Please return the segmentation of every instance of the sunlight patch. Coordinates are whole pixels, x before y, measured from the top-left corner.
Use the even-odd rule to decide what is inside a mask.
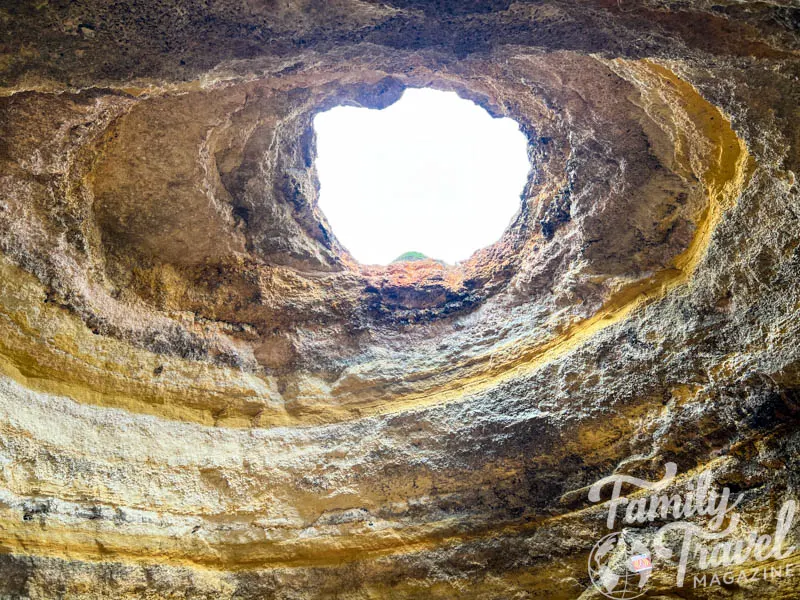
[[[366,264],[388,264],[403,254],[413,253],[452,263],[469,258],[473,252],[497,241],[520,209],[522,192],[530,169],[526,138],[515,121],[507,118],[494,119],[481,107],[452,93],[426,89],[408,89],[397,103],[382,110],[340,106],[319,114],[314,119],[317,141],[317,168],[321,186],[319,204],[338,239],[359,262]]]

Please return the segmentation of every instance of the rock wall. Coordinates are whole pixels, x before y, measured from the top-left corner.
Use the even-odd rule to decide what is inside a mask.
[[[672,492],[704,470],[743,498],[736,509],[750,522],[768,527],[785,500],[797,499],[800,398],[800,196],[795,176],[800,166],[800,9],[793,1],[621,0],[460,1],[452,0],[224,0],[213,2],[5,3],[0,10],[0,313],[0,598],[488,598],[600,598],[585,568],[590,550],[606,531],[607,506],[589,501],[587,487],[613,472],[657,481],[670,461],[679,467]],[[531,170],[518,215],[501,240],[456,267],[425,261],[379,267],[356,264],[317,208],[313,115],[337,104],[388,107],[408,86],[453,90],[499,116],[516,118],[529,139]],[[800,577],[705,588],[678,587],[669,561],[653,571],[647,594],[664,598],[795,598]],[[799,550],[770,563],[774,568],[800,561]],[[635,536],[653,538],[655,526],[633,527]],[[800,540],[793,526],[786,545]]]

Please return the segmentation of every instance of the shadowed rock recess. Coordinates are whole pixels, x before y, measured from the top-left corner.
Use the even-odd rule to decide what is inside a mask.
[[[705,468],[742,498],[737,512],[769,532],[784,501],[800,497],[800,198],[796,177],[800,164],[800,9],[793,0],[535,0],[243,0],[86,2],[3,2],[0,14],[0,597],[91,599],[601,598],[586,572],[590,550],[607,530],[608,505],[589,502],[587,487],[614,472],[658,481],[668,461],[679,467],[672,493]],[[455,267],[428,260],[364,267],[350,257],[318,208],[313,116],[340,104],[384,109],[409,86],[455,91],[494,114],[514,118],[528,136],[531,171],[516,218],[499,241]],[[655,567],[645,594],[660,598],[797,598],[800,575],[708,587],[676,586],[674,560]],[[660,523],[625,525],[643,539],[652,538]],[[800,563],[800,548],[768,565]],[[800,547],[800,530],[795,522],[785,542]],[[738,574],[761,563],[751,561],[728,570]]]

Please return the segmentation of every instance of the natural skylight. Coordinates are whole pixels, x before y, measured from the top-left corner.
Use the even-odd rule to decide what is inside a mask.
[[[317,166],[321,187],[319,204],[340,242],[363,264],[387,264],[406,252],[420,252],[429,257],[452,263],[469,258],[473,252],[497,241],[520,207],[520,198],[530,166],[527,155],[527,140],[516,122],[508,118],[494,119],[481,107],[452,93],[425,89],[407,89],[399,101],[383,110],[348,107],[337,107],[316,116],[314,122],[317,138]]]

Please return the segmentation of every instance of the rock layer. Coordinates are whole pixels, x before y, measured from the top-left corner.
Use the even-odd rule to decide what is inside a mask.
[[[6,35],[0,61],[0,465],[0,596],[41,598],[599,598],[589,581],[585,560],[604,530],[606,506],[589,503],[586,487],[614,472],[658,480],[669,460],[682,471],[674,490],[704,468],[744,497],[737,510],[759,524],[772,523],[782,502],[795,497],[799,368],[800,249],[798,188],[798,9],[789,2],[516,2],[340,1],[23,5],[0,8]],[[497,243],[455,267],[424,261],[379,267],[360,265],[350,257],[318,208],[313,115],[338,104],[387,107],[409,86],[453,90],[493,113],[517,119],[528,138],[531,172],[516,219]],[[730,598],[794,597],[799,586],[790,577],[726,587]],[[715,597],[721,588],[677,588],[669,563],[653,575],[648,594],[664,597]]]

